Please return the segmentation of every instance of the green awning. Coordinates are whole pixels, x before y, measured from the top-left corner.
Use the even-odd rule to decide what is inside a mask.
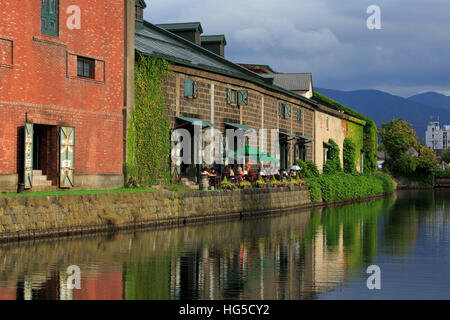
[[[298,139],[307,140],[305,141],[313,142],[314,140],[315,139],[306,136],[298,135],[297,134]]]
[[[200,123],[202,127],[214,127],[215,125],[206,121],[201,120],[197,118],[178,117],[175,118],[185,122],[188,122],[194,125],[199,125]]]
[[[334,146],[332,144],[325,142],[323,142],[324,147],[328,148],[332,148]]]
[[[285,136],[289,138],[291,138],[291,140],[304,140],[312,142],[314,141],[314,139],[304,136],[300,135],[296,135],[290,134],[280,131],[279,134]]]
[[[224,124],[241,130],[248,131],[252,131],[256,132],[256,129],[243,125],[239,124],[232,123],[226,122],[224,122]]]

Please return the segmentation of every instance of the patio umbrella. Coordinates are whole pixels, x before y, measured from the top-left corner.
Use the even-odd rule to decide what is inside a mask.
[[[257,156],[253,156],[252,159],[253,160],[264,162],[266,162],[279,163],[280,161],[281,160],[277,159],[269,154],[270,153],[261,153],[261,154]]]
[[[289,169],[296,171],[302,170],[301,169],[298,165],[294,165]]]
[[[266,154],[256,149],[249,146],[245,146],[237,150],[236,153],[241,154],[247,156],[258,155],[262,155]]]
[[[222,158],[222,159],[227,157],[232,158],[238,161],[238,157],[249,156],[264,156],[268,153],[264,153],[256,149],[249,146],[245,146],[235,151],[231,150],[229,150],[216,157],[217,158]]]

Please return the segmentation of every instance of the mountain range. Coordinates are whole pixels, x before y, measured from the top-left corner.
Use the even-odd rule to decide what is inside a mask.
[[[424,137],[426,128],[431,117],[435,120],[439,119],[441,124],[450,124],[450,96],[448,96],[434,92],[428,92],[405,98],[377,90],[365,90],[343,91],[321,88],[315,88],[316,91],[374,120],[379,129],[382,123],[389,122],[393,117],[398,118],[402,118],[411,123],[416,131],[418,137]]]

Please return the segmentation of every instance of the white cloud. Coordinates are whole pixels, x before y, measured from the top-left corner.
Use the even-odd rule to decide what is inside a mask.
[[[386,87],[387,91],[414,94],[413,90],[423,87],[440,89],[450,87],[450,73],[443,71],[450,69],[450,61],[447,56],[450,49],[450,21],[448,15],[450,4],[449,0],[429,0],[425,3],[421,0],[378,0],[376,4],[381,6],[382,30],[368,30],[366,26],[366,10],[369,5],[374,4],[372,0],[345,1],[325,0],[288,0],[278,1],[256,0],[199,0],[193,1],[169,0],[150,0],[144,16],[152,23],[200,21],[204,29],[204,34],[225,34],[228,42],[226,53],[230,60],[238,62],[269,64],[276,70],[283,72],[313,72],[314,83],[318,86],[341,89]]]

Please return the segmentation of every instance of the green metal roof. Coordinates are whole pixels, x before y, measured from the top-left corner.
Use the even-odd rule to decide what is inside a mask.
[[[155,25],[166,30],[171,31],[186,31],[193,30],[198,31],[203,34],[203,29],[200,22],[189,22],[187,23],[173,23],[159,24]]]
[[[232,123],[226,122],[224,122],[225,124],[226,125],[234,127],[241,130],[248,131],[252,131],[256,132],[256,130],[254,128],[248,127],[244,125]]]
[[[273,79],[267,79],[214,53],[200,46],[160,27],[145,21],[141,24],[136,24],[135,39],[135,49],[145,55],[164,59],[172,63],[178,64],[223,75],[247,81],[278,92],[305,102],[314,107],[318,107],[318,104],[314,101],[280,87],[271,84]]]
[[[225,35],[204,35],[206,36],[201,36],[201,42],[204,43],[204,42],[209,43],[218,43],[216,42],[224,43],[225,45],[227,44],[226,40]]]
[[[147,6],[145,0],[135,0],[135,5],[138,6],[139,6],[145,9]]]
[[[204,127],[214,127],[215,125],[203,120],[197,118],[179,117],[175,117],[178,119],[187,122],[191,123],[194,125],[196,125],[201,124],[203,128]]]

